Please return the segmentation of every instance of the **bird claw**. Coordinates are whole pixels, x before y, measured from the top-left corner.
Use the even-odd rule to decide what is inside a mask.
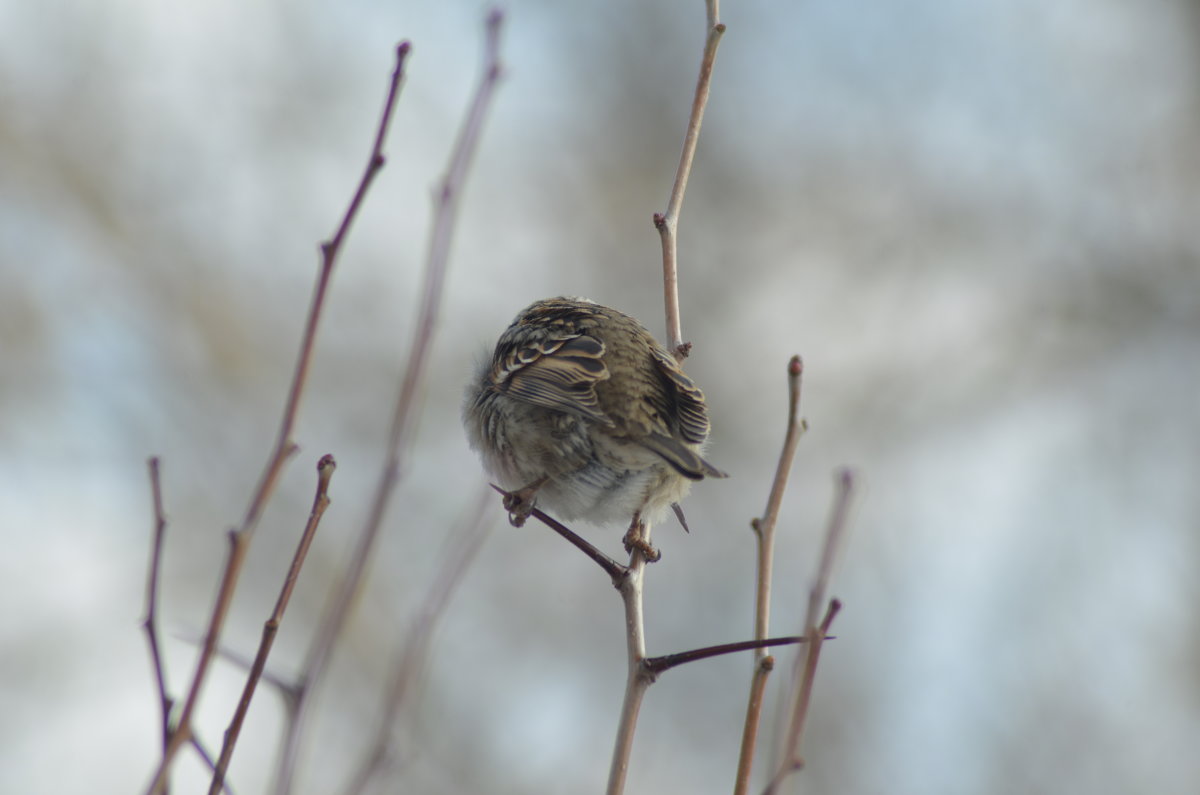
[[[545,483],[548,478],[544,477],[520,489],[505,493],[503,497],[503,507],[508,511],[510,524],[515,527],[522,527],[535,507],[537,490]]]
[[[632,553],[636,550],[641,553],[647,563],[657,562],[662,557],[661,552],[644,539],[642,533],[644,525],[636,521],[630,527],[623,539],[624,547],[627,553]]]
[[[515,499],[506,498],[504,505],[509,514],[508,518],[511,526],[516,527],[521,527],[524,525],[532,511],[533,506],[532,502],[525,504],[520,502],[519,498]]]

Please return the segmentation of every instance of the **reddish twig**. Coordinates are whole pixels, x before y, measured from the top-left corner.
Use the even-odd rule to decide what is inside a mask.
[[[804,643],[809,639],[805,636],[784,636],[784,637],[757,639],[710,646],[646,659],[644,663],[652,674],[656,675],[680,665],[713,657],[750,650],[760,650],[771,647]],[[832,638],[826,636],[825,641]]]
[[[542,522],[579,549],[602,568],[611,578],[615,586],[619,586],[619,582],[627,575],[628,571],[627,567],[621,564],[601,551],[589,542],[562,524],[539,509],[533,508],[530,515]],[[506,496],[512,494],[494,484],[490,484],[492,489]]]
[[[817,628],[817,617],[825,607],[825,598],[836,557],[841,547],[847,523],[847,516],[854,485],[853,471],[841,468],[836,474],[836,490],[834,503],[824,539],[821,554],[813,584],[810,589],[806,620],[806,629],[810,634]]]
[[[192,715],[198,702],[200,692],[218,645],[221,632],[238,582],[253,533],[263,510],[273,492],[284,464],[296,449],[291,437],[310,366],[318,327],[330,279],[346,236],[367,191],[385,162],[381,150],[391,118],[409,46],[404,42],[397,47],[396,64],[370,158],[351,202],[332,240],[321,245],[322,259],[306,319],[298,357],[289,389],[276,441],[240,526],[229,533],[230,551],[200,653],[183,708],[147,791],[154,794],[161,793],[166,785],[168,771],[178,750],[192,737]]]
[[[212,771],[216,771],[216,764],[214,759],[205,746],[201,743],[197,737],[193,736],[189,742],[193,749],[205,764],[208,769]],[[222,790],[227,793],[231,793],[232,791],[227,782],[222,785]]]
[[[297,698],[277,770],[275,792],[290,793],[313,690],[327,670],[332,650],[346,622],[363,582],[388,506],[400,478],[416,402],[439,313],[449,251],[461,193],[500,74],[499,43],[502,14],[495,9],[487,14],[484,71],[451,155],[449,166],[436,194],[436,208],[424,272],[424,285],[417,323],[393,415],[385,457],[368,516],[356,542],[349,565],[317,629],[296,690]]]
[[[217,657],[248,673],[252,670],[254,663],[252,658],[225,647],[219,647],[216,652]],[[260,675],[261,681],[274,687],[280,692],[285,701],[292,697],[291,692],[293,688],[292,682],[279,675],[264,669]],[[203,639],[186,637],[183,639],[198,644]]]
[[[329,504],[328,489],[331,478],[336,468],[336,463],[332,455],[324,455],[317,464],[318,480],[313,505],[273,611],[264,625],[259,647],[233,718],[226,732],[220,756],[210,784],[209,795],[216,795],[221,788],[246,715],[258,683],[263,674],[268,656],[310,546],[323,515]]]
[[[148,462],[154,513],[154,522],[151,557],[148,569],[148,579],[146,593],[146,615],[143,621],[143,628],[146,632],[156,679],[156,683],[161,709],[161,727],[163,749],[167,747],[171,731],[170,717],[173,701],[168,695],[165,672],[158,640],[158,607],[162,556],[165,540],[166,521],[162,494],[159,457],[151,457]],[[188,743],[210,769],[216,769],[212,757],[198,738],[193,736]]]
[[[786,738],[783,751],[783,762],[765,791],[765,795],[771,795],[789,774],[802,768],[804,764],[800,748],[809,710],[816,670],[824,639],[842,605],[837,599],[830,600],[819,624],[817,618],[824,604],[834,562],[845,532],[848,510],[853,490],[853,475],[847,468],[837,472],[837,491],[824,538],[821,555],[810,590],[806,621],[806,637],[811,638],[802,657],[797,660],[795,682]]]
[[[157,607],[159,599],[159,584],[166,523],[163,504],[160,475],[160,460],[152,456],[148,461],[154,516],[152,535],[151,555],[148,567],[144,617],[142,627],[146,634],[156,681],[160,710],[162,748],[164,753],[169,743],[171,732],[170,716],[174,701],[168,694],[165,671],[158,640],[158,626]]]
[[[769,632],[769,620],[775,529],[799,439],[806,427],[799,415],[803,362],[797,354],[788,362],[788,415],[784,442],[764,514],[751,522],[757,542],[756,604],[754,638],[766,638]],[[735,795],[744,795],[748,790],[760,723],[764,694],[768,677],[774,666],[774,659],[763,647],[757,650],[748,700],[735,783]]]

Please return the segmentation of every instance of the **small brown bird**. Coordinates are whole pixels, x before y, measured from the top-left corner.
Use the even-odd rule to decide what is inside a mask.
[[[537,301],[522,311],[501,335],[490,361],[485,361],[467,390],[462,416],[471,446],[481,454],[485,468],[514,496],[506,502],[513,524],[522,524],[536,502],[565,520],[580,518],[597,524],[630,522],[625,546],[640,546],[651,560],[657,555],[647,544],[639,543],[644,526],[660,520],[668,507],[676,508],[696,479],[727,476],[700,456],[710,428],[704,396],[680,368],[673,357],[635,318],[585,299],[561,297]]]

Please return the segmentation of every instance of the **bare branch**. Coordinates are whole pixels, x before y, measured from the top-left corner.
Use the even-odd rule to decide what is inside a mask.
[[[797,354],[788,362],[788,416],[783,446],[763,517],[751,522],[757,542],[756,604],[754,638],[764,638],[768,635],[775,529],[799,439],[805,429],[804,423],[799,417],[799,408],[803,367],[802,359]],[[765,647],[760,647],[756,653],[735,783],[735,795],[744,795],[748,790],[761,716],[763,697],[768,677],[774,666],[774,660],[766,651]]]
[[[774,533],[799,439],[806,427],[799,415],[803,368],[803,360],[796,354],[789,361],[787,369],[788,383],[788,415],[783,446],[763,517],[752,521],[751,525],[758,539],[758,567],[756,603],[755,637],[764,637],[768,634]]]
[[[793,645],[806,642],[808,636],[786,636],[774,638],[757,639],[710,646],[646,659],[645,665],[655,675],[683,664],[718,656],[750,650],[757,650],[784,645]],[[826,636],[825,641],[832,638]]]
[[[152,794],[165,792],[169,767],[180,748],[194,737],[191,725],[191,714],[198,702],[200,690],[217,647],[220,630],[223,626],[248,547],[246,543],[239,543],[239,538],[245,539],[232,529],[228,535],[230,549],[223,571],[217,597],[201,647],[199,658],[185,704],[177,724],[170,737],[149,789]]]
[[[837,488],[833,508],[827,527],[820,558],[810,591],[806,623],[806,635],[810,640],[803,655],[797,661],[792,703],[783,757],[784,761],[765,792],[770,795],[789,774],[802,768],[804,764],[800,748],[809,710],[816,670],[824,639],[842,605],[837,599],[830,600],[819,624],[817,618],[824,602],[834,561],[844,536],[849,505],[853,490],[853,476],[850,470],[842,469],[836,475]]]
[[[198,737],[194,736],[189,740],[189,744],[205,764],[208,769],[214,771],[216,770],[216,764],[212,756]],[[232,790],[227,781],[222,786],[222,790],[227,793],[232,793]]]
[[[654,214],[653,221],[660,234],[663,259],[664,289],[667,335],[667,348],[679,359],[686,358],[691,344],[685,344],[682,337],[681,317],[678,293],[677,234],[679,216],[697,145],[702,121],[709,94],[712,73],[718,45],[726,27],[719,20],[719,0],[706,0],[707,32],[698,79],[679,163],[666,211]]]
[[[666,212],[654,215],[654,223],[660,234],[663,258],[664,297],[667,333],[667,347],[678,360],[685,358],[690,348],[682,339],[678,291],[677,237],[678,220],[697,145],[702,120],[707,101],[717,46],[726,26],[719,22],[718,0],[706,0],[706,35],[698,78],[679,163]],[[645,551],[651,549],[650,529],[647,524],[641,532],[640,545],[633,546],[629,564],[620,580],[614,579],[624,603],[626,624],[627,668],[626,688],[616,735],[607,788],[608,795],[621,795],[624,790],[637,720],[645,691],[654,680],[654,673],[645,665],[646,653],[643,613],[643,584],[647,560]]]
[[[154,510],[154,523],[151,558],[148,573],[146,597],[146,615],[142,625],[146,632],[155,674],[160,704],[162,709],[161,716],[162,741],[164,750],[169,740],[171,730],[170,717],[173,701],[167,693],[165,670],[161,657],[158,639],[158,619],[157,612],[162,555],[165,539],[166,522],[162,494],[159,457],[151,457],[148,462]],[[188,743],[210,769],[215,769],[212,757],[198,738],[193,736]]]
[[[275,793],[290,793],[313,689],[325,674],[334,645],[340,635],[363,582],[390,501],[400,478],[418,394],[440,309],[447,262],[460,199],[468,171],[501,71],[499,56],[499,37],[503,15],[494,9],[487,15],[485,45],[484,72],[475,92],[449,162],[448,169],[435,195],[436,207],[424,271],[424,283],[419,314],[392,419],[384,462],[366,521],[360,533],[347,570],[316,631],[298,686],[298,698],[277,771]]]
[[[168,771],[177,752],[192,736],[191,719],[223,628],[255,527],[268,500],[273,492],[284,463],[297,450],[291,436],[312,358],[317,330],[329,282],[347,232],[356,216],[368,188],[385,163],[381,149],[391,117],[403,73],[403,65],[410,48],[406,42],[397,46],[396,63],[370,158],[351,202],[333,239],[321,246],[322,259],[305,323],[298,357],[285,405],[276,441],[240,527],[230,533],[231,547],[202,647],[183,708],[148,789],[150,793],[161,793],[166,785]]]
[[[394,113],[394,109],[405,74],[404,68],[412,46],[409,41],[402,41],[396,47],[395,62],[383,108],[368,162],[358,186],[333,238],[321,244],[324,262],[329,263],[337,257],[351,226],[372,183],[387,162],[383,150]]]
[[[260,679],[264,682],[276,688],[286,702],[294,698],[294,684],[283,677],[265,669],[261,672]],[[248,673],[252,670],[254,663],[253,659],[234,650],[221,646],[216,651],[217,658],[223,660]],[[203,640],[199,637],[189,638],[184,635],[183,640],[196,643],[198,646]]]
[[[151,556],[148,566],[145,605],[145,615],[142,626],[146,634],[155,676],[160,709],[162,747],[165,754],[171,734],[170,715],[174,703],[168,693],[165,671],[158,640],[158,622],[157,611],[162,554],[166,527],[160,477],[160,460],[152,456],[148,461],[149,474],[152,494],[154,519]]]
[[[313,506],[297,547],[273,612],[264,625],[259,647],[233,718],[225,734],[221,754],[210,784],[209,795],[216,795],[221,788],[246,715],[269,654],[308,551],[322,517],[329,504],[328,487],[337,465],[332,455],[324,455],[317,464],[318,480]]]
[[[806,618],[806,632],[813,634],[817,627],[817,618],[825,604],[825,597],[836,556],[841,547],[846,525],[847,515],[854,484],[853,473],[848,469],[842,469],[836,473],[836,483],[837,487],[832,514],[829,521],[815,578],[809,594],[808,608]]]
[[[647,560],[645,550],[651,544],[648,525],[641,534],[646,548],[634,546],[627,571],[618,584],[624,607],[626,624],[627,678],[606,791],[607,795],[621,795],[624,789],[640,707],[646,691],[656,676],[645,666],[646,650],[643,611],[643,585]]]
[[[619,586],[619,582],[625,577],[628,571],[627,567],[621,564],[601,551],[589,542],[553,518],[535,507],[531,511],[530,515],[542,522],[583,552],[609,574],[615,586]],[[491,483],[491,488],[508,497],[511,493]]]

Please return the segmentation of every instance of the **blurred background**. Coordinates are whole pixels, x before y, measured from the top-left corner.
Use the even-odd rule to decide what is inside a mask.
[[[754,550],[748,521],[762,512],[783,433],[787,357],[805,356],[804,436],[781,520],[773,622],[777,635],[798,631],[838,466],[853,466],[861,483],[832,590],[846,604],[822,660],[797,793],[1192,792],[1200,772],[1200,534],[1200,283],[1200,6],[1186,1],[772,2],[727,2],[712,95],[679,232],[684,336],[696,345],[687,370],[707,392],[715,425],[708,457],[734,477],[699,484],[686,504],[692,535],[666,524],[655,535],[665,558],[650,571],[646,613],[652,654],[749,637]],[[160,455],[169,524],[161,608],[170,687],[184,689],[226,552],[225,531],[240,519],[275,434],[323,239],[331,236],[364,163],[399,39],[415,43],[383,171],[354,229],[335,277],[295,438],[300,447],[256,536],[223,644],[252,655],[310,505],[317,457],[336,455],[332,500],[269,664],[282,677],[295,674],[375,485],[399,374],[412,334],[432,196],[479,68],[484,6],[476,2],[242,4],[36,3],[0,1],[0,588],[0,792],[141,792],[157,757],[157,705],[141,621],[152,514],[145,459]],[[701,2],[509,2],[503,82],[467,187],[416,440],[362,599],[322,691],[298,778],[298,792],[336,792],[371,738],[400,641],[484,478],[457,419],[463,383],[514,313],[538,297],[581,294],[625,310],[663,334],[659,244],[650,216],[667,204],[704,34]],[[541,526],[508,527],[497,500],[487,515],[492,529],[438,627],[430,669],[397,727],[397,758],[380,792],[597,793],[605,779],[625,673],[620,603],[604,574]],[[748,654],[689,665],[662,677],[644,703],[629,792],[730,792],[751,665]],[[230,772],[237,793],[267,792],[278,751],[282,702],[261,688]],[[205,691],[198,729],[215,751],[245,675],[221,663]],[[173,792],[203,792],[203,765],[184,752]],[[615,555],[620,528],[579,528]],[[793,655],[784,651],[769,697],[778,704]]]

